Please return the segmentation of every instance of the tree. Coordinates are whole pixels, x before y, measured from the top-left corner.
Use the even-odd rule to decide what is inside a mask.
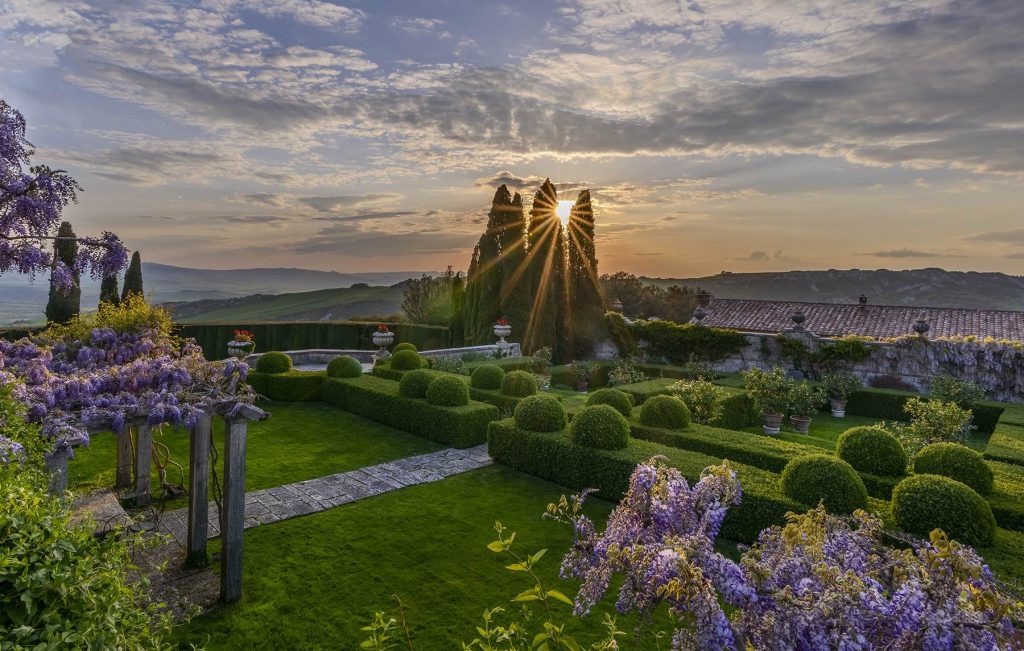
[[[14,271],[32,275],[46,271],[50,271],[51,283],[64,290],[71,290],[75,285],[73,270],[80,272],[88,268],[94,277],[118,272],[125,267],[127,254],[119,239],[113,233],[105,232],[98,238],[76,238],[79,245],[74,265],[55,264],[48,250],[50,241],[55,241],[58,236],[54,232],[60,223],[63,210],[68,204],[77,201],[77,192],[82,189],[65,171],[52,169],[45,165],[30,165],[30,158],[36,152],[26,137],[26,122],[22,114],[0,99],[0,273]]]
[[[120,303],[120,298],[118,284],[118,278],[116,274],[104,275],[101,282],[99,300],[100,303],[108,303],[116,305]]]
[[[78,242],[70,222],[65,221],[60,224],[54,244],[54,270],[59,266],[63,267],[61,272],[52,274],[48,301],[45,311],[47,321],[53,323],[66,323],[80,313],[80,301],[81,297],[80,278],[76,266],[78,251]],[[57,279],[70,276],[73,284],[69,287],[65,286]]]
[[[425,274],[419,279],[411,279],[407,281],[402,304],[402,310],[409,323],[440,325],[450,325],[453,317],[453,293],[457,288],[461,293],[462,279],[461,273],[455,273],[450,265],[444,274],[437,277],[432,277]]]
[[[696,292],[692,289],[674,284],[666,290],[657,285],[646,283],[635,275],[621,271],[611,275],[600,276],[600,285],[604,295],[609,302],[622,301],[624,315],[635,317],[655,317],[680,323],[688,322],[692,318],[692,314],[697,305]]]
[[[135,251],[132,256],[130,264],[126,272],[121,297],[121,301],[125,301],[130,295],[144,296],[141,263],[141,257],[139,251]]]
[[[565,240],[568,252],[566,287],[568,312],[565,319],[572,326],[568,329],[569,337],[569,351],[574,358],[586,357],[592,353],[596,342],[602,336],[604,323],[603,315],[606,311],[599,283],[595,242],[595,225],[589,189],[581,191],[571,212]]]
[[[557,190],[547,178],[535,195],[531,209],[528,236],[528,258],[526,280],[535,292],[532,306],[522,339],[527,353],[545,346],[552,348],[554,359],[562,360],[566,354],[564,317],[565,283],[565,244],[560,221],[555,211],[557,204]]]

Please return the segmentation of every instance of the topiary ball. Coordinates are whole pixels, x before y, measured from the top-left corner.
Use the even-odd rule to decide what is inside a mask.
[[[341,355],[331,360],[327,366],[327,376],[337,378],[352,378],[361,376],[363,372],[362,365],[358,360],[351,356],[345,355]]]
[[[619,449],[624,448],[628,445],[630,429],[628,422],[624,416],[612,407],[606,404],[585,407],[575,415],[570,424],[570,435],[573,442],[581,446],[598,449]]]
[[[990,546],[994,540],[996,525],[989,503],[967,485],[947,477],[927,474],[909,476],[898,484],[892,494],[893,516],[898,527],[908,533],[927,538],[934,529],[941,529],[951,538],[972,546]]]
[[[288,372],[292,367],[292,361],[290,357],[284,353],[280,352],[266,352],[257,359],[256,366],[256,370],[261,373],[276,374]]]
[[[416,351],[410,350],[401,350],[391,356],[391,368],[394,370],[411,370],[423,368],[423,363],[421,358]]]
[[[640,420],[642,424],[651,427],[670,429],[682,429],[689,426],[691,419],[690,411],[681,400],[673,396],[659,395],[650,398],[643,403],[640,412]]]
[[[981,495],[988,495],[993,489],[993,472],[981,454],[963,445],[949,442],[930,444],[918,452],[914,460],[914,473],[939,475],[953,479],[967,485]]]
[[[418,348],[413,344],[409,342],[403,342],[396,345],[392,348],[392,354],[404,351],[418,352]]]
[[[630,417],[634,404],[632,396],[618,389],[610,388],[602,388],[589,395],[587,402],[587,406],[602,404],[606,404],[614,408],[627,418]]]
[[[563,404],[555,396],[543,393],[523,398],[516,406],[513,414],[516,425],[521,429],[538,432],[551,432],[563,429],[566,424],[566,414]]]
[[[471,375],[471,386],[475,388],[489,390],[495,390],[501,388],[505,373],[501,367],[491,364],[486,364],[475,369]]]
[[[403,397],[412,398],[425,398],[428,387],[437,374],[427,369],[416,369],[403,374],[399,382],[399,395]]]
[[[781,475],[781,483],[784,494],[793,499],[809,506],[816,506],[821,500],[829,513],[838,514],[848,514],[867,507],[867,492],[863,481],[850,464],[830,454],[811,454],[792,459],[784,468]]]
[[[903,447],[893,435],[881,427],[873,426],[861,426],[851,428],[843,432],[837,440],[836,454],[854,468],[862,472],[883,476],[898,476],[905,473],[907,465],[907,456]]]
[[[426,392],[427,402],[433,405],[450,407],[468,405],[470,398],[469,387],[460,377],[449,375],[442,375],[430,382]]]
[[[535,376],[528,372],[520,370],[515,370],[505,374],[501,384],[501,390],[503,394],[515,397],[525,397],[536,394],[538,390],[538,385]]]

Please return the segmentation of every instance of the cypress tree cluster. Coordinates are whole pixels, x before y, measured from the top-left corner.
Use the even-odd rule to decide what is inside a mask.
[[[123,288],[121,296],[121,301],[125,301],[130,295],[144,296],[141,263],[141,259],[139,251],[135,251],[132,257],[128,268],[125,275]]]
[[[75,269],[78,247],[76,236],[70,223],[65,221],[60,224],[54,246],[54,263],[60,262],[72,270],[73,286],[66,291],[59,287],[51,280],[48,302],[45,310],[45,314],[48,322],[57,323],[66,323],[80,313],[80,305],[81,293],[79,273]]]

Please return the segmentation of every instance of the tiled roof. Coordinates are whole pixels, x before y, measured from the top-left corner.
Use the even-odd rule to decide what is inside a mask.
[[[791,317],[798,310],[805,315],[803,326],[809,331],[820,336],[858,335],[876,338],[900,337],[914,334],[912,326],[917,319],[922,316],[929,325],[927,337],[975,336],[1024,341],[1024,312],[968,309],[878,305],[837,304],[787,301],[724,299],[715,298],[705,309],[704,325],[754,332],[779,332],[794,327]]]

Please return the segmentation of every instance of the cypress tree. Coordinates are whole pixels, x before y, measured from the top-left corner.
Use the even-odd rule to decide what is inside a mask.
[[[520,193],[514,193],[510,209],[507,236],[503,240],[502,263],[503,276],[501,301],[503,314],[509,321],[513,328],[513,337],[521,341],[528,325],[536,288],[527,279],[529,275],[529,260],[527,252],[528,225]]]
[[[120,299],[118,285],[118,278],[116,274],[104,275],[101,281],[99,300],[100,303],[108,303],[114,305],[120,304]]]
[[[466,338],[468,344],[481,344],[490,342],[493,338],[492,330],[495,322],[503,316],[502,297],[506,294],[503,290],[506,267],[503,256],[507,249],[515,246],[517,218],[517,209],[513,202],[513,198],[505,185],[501,185],[495,192],[486,230],[479,240],[474,256],[475,265],[471,265],[472,274],[468,281],[471,288],[467,290],[467,301],[471,298],[474,308],[466,317]],[[521,204],[518,209],[521,214]]]
[[[565,334],[563,303],[564,299],[565,253],[564,240],[560,221],[555,212],[557,205],[557,190],[547,178],[535,195],[530,214],[528,245],[528,282],[535,292],[531,311],[523,340],[527,353],[544,346],[551,346],[556,360],[564,359],[566,353],[563,339]]]
[[[478,312],[479,300],[479,283],[477,282],[479,266],[480,249],[479,242],[474,248],[466,278],[466,284],[464,294],[463,323],[463,340],[467,346],[475,344],[475,326]]]
[[[75,269],[75,262],[78,251],[78,245],[74,231],[70,223],[65,221],[60,224],[54,246],[54,265],[61,263],[69,269],[73,279],[73,286],[66,291],[55,284],[52,275],[49,293],[49,297],[45,313],[48,322],[59,323],[66,323],[80,313],[80,302],[81,294],[79,273]]]
[[[595,224],[589,189],[580,192],[570,215],[566,244],[568,249],[567,300],[566,322],[568,326],[569,347],[573,358],[581,358],[592,354],[594,345],[603,333],[605,307],[600,288],[595,242]]]
[[[126,272],[121,297],[121,301],[125,301],[129,295],[144,296],[141,263],[141,259],[139,251],[134,251],[130,264]]]

